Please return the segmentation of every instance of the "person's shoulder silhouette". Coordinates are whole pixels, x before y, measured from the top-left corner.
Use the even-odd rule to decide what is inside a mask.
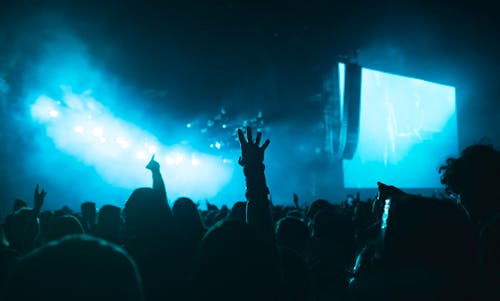
[[[11,301],[18,300],[128,300],[138,301],[143,299],[140,278],[133,260],[119,247],[99,239],[86,236],[68,236],[61,240],[50,243],[30,253],[20,261],[7,286],[7,300]]]

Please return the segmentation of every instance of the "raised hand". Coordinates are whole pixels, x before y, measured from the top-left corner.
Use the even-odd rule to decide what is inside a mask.
[[[401,190],[395,187],[396,186],[387,185],[383,183],[379,182],[377,182],[378,189],[378,193],[372,205],[372,211],[376,216],[380,217],[382,213],[385,203],[386,199],[387,199],[394,196],[404,195],[406,193]]]
[[[262,164],[264,159],[264,153],[270,142],[269,138],[259,147],[261,140],[262,132],[257,132],[255,143],[253,140],[251,127],[246,128],[247,137],[245,138],[242,130],[238,128],[238,135],[242,152],[242,154],[238,161],[241,166],[249,166]]]
[[[153,154],[149,162],[146,166],[145,168],[151,171],[152,175],[153,183],[152,188],[160,194],[168,209],[169,215],[170,217],[171,213],[170,208],[168,204],[167,196],[164,182],[160,170],[160,164],[155,159],[155,155]]]
[[[394,186],[385,184],[380,182],[377,182],[378,188],[378,199],[384,202],[388,197],[400,195],[405,194],[403,191]]]
[[[148,169],[152,171],[159,171],[160,165],[156,160],[155,162],[155,155],[153,154],[150,161],[149,162],[146,166],[146,169]]]
[[[39,212],[43,204],[47,193],[43,188],[41,192],[39,192],[39,185],[37,184],[35,188],[34,195],[34,208],[35,212]]]
[[[295,193],[293,193],[293,202],[296,208],[299,209],[300,209],[299,200],[299,198],[297,194]]]
[[[238,163],[243,166],[246,182],[246,196],[248,200],[246,214],[246,223],[255,228],[263,240],[267,240],[271,242],[274,240],[274,235],[273,224],[271,216],[271,205],[268,197],[270,193],[265,178],[264,153],[270,142],[268,138],[260,147],[261,138],[262,134],[258,131],[254,142],[253,140],[251,127],[246,127],[246,139],[242,130],[238,128],[238,134],[242,153]]]
[[[205,200],[207,210],[209,211],[212,210],[218,210],[218,207],[212,204],[207,200]]]

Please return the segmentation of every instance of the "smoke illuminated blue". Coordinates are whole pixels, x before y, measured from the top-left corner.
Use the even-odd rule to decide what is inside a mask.
[[[193,131],[185,132],[193,126],[166,109],[144,108],[143,104],[151,101],[149,94],[162,95],[166,93],[150,93],[151,89],[133,85],[133,81],[126,80],[108,72],[106,67],[98,63],[88,54],[86,46],[72,34],[58,32],[40,46],[40,57],[30,66],[24,89],[24,95],[29,116],[34,121],[28,124],[34,132],[32,154],[25,161],[25,166],[31,178],[49,191],[46,208],[57,208],[65,204],[76,209],[82,201],[95,201],[98,206],[108,203],[122,206],[134,188],[152,186],[151,173],[144,168],[153,154],[160,164],[170,201],[182,196],[190,197],[196,201],[210,199],[212,203],[234,201],[244,198],[244,180],[241,171],[233,159],[238,157],[220,141],[214,151],[209,153],[208,143]],[[19,127],[27,127],[25,115],[19,118]],[[167,103],[168,99],[155,99]]]
[[[412,188],[430,188],[441,187],[438,172],[438,167],[447,157],[458,154],[458,141],[455,98],[455,88],[418,79],[395,75],[363,68],[362,74],[361,109],[359,144],[352,160],[343,161],[344,175],[344,186],[348,188],[376,188],[376,182],[380,181],[401,187]]]
[[[45,126],[47,135],[54,143],[58,150],[70,154],[87,165],[93,166],[105,182],[115,186],[132,189],[141,186],[151,186],[150,176],[144,167],[153,154],[163,167],[164,173],[171,196],[177,197],[186,194],[195,199],[214,197],[220,189],[230,181],[232,174],[232,164],[224,163],[222,158],[202,153],[182,145],[163,145],[156,137],[133,124],[116,116],[92,96],[91,90],[78,94],[73,92],[70,87],[62,87],[63,97],[59,100],[53,99],[45,95],[39,96],[30,107],[32,119]],[[217,173],[217,177],[212,176]]]

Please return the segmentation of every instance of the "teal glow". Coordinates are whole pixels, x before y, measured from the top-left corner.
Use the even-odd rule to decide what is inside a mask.
[[[378,181],[401,187],[412,188],[434,188],[441,187],[437,170],[447,157],[458,154],[458,145],[455,94],[455,88],[418,79],[395,75],[363,68],[362,75],[361,110],[359,144],[353,159],[343,161],[344,175],[344,187],[349,188],[375,188]]]
[[[344,108],[344,100],[345,80],[345,64],[341,63],[338,64],[339,74],[339,82],[340,102],[340,112],[343,112]],[[343,116],[343,114],[340,114],[340,116]]]

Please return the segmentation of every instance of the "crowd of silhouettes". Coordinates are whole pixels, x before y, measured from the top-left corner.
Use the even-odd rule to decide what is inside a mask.
[[[261,143],[261,132],[253,138],[251,129],[247,127],[246,132],[238,131],[242,154],[239,161],[246,179],[246,201],[236,202],[231,208],[209,204],[203,211],[189,198],[178,198],[170,207],[159,164],[152,158],[146,168],[152,172],[153,188],[139,188],[133,191],[123,208],[105,204],[98,211],[94,202],[82,203],[80,212],[75,212],[66,207],[56,211],[42,210],[46,192],[35,187],[33,207],[21,200],[14,201],[13,212],[3,220],[0,233],[0,300],[10,300],[312,300],[499,300],[500,268],[500,152],[489,145],[474,145],[463,150],[459,157],[448,159],[440,169],[441,179],[450,197],[437,199],[411,195],[393,186],[378,183],[378,195],[372,199],[360,200],[359,194],[349,202],[331,202],[320,199],[305,207],[296,194],[288,206],[272,205],[265,177],[264,155],[270,140]]]

